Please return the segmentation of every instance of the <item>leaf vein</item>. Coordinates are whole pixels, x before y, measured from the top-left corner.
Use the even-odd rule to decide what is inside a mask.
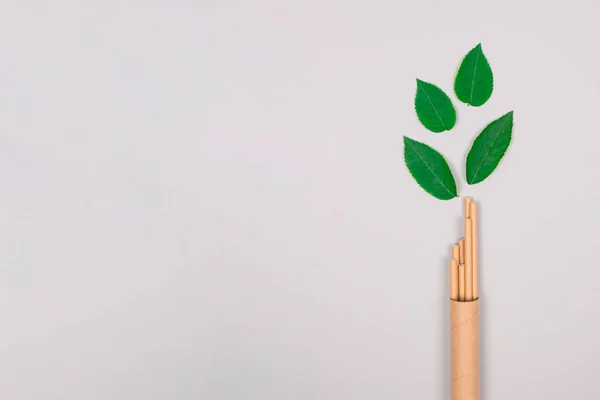
[[[494,138],[491,145],[488,149],[482,160],[479,165],[472,178],[472,181],[475,181],[476,177],[485,161],[495,144],[496,141],[500,134],[503,130],[506,125],[509,121],[510,120],[506,120],[502,126],[498,131],[498,132]]]
[[[472,101],[474,90],[475,79],[478,61],[480,53],[481,53],[481,49],[478,50],[474,65],[472,83],[470,92],[470,96],[469,103],[472,104]]]
[[[423,163],[424,163],[434,176],[446,190],[450,195],[454,196],[454,194],[450,190],[438,176],[428,164],[425,160],[421,155],[409,141],[408,143],[414,152],[419,156]]]
[[[448,129],[446,125],[440,115],[432,101],[429,95],[423,86],[418,82],[419,85],[423,91],[432,107],[438,118],[442,124],[445,130],[449,130]]]

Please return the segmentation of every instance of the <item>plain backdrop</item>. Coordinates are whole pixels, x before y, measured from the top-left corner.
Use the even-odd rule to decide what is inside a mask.
[[[444,202],[432,198],[417,186],[403,164],[403,134],[433,146],[448,157],[461,193],[481,202],[482,398],[488,400],[600,398],[600,255],[600,194],[599,71],[600,4],[595,1],[280,1],[1,1],[0,31],[0,397],[4,400],[315,399],[449,399],[447,256],[460,231],[461,199]],[[464,181],[464,157],[474,137],[490,121],[514,109],[513,143],[497,171],[486,181],[470,188]],[[495,87],[490,102],[477,109],[458,102],[451,88],[461,58],[480,41],[494,71]],[[436,84],[450,94],[459,115],[453,131],[435,135],[420,125],[413,110],[416,77]]]

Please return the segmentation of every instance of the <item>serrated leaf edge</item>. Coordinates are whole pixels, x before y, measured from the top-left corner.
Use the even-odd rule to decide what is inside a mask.
[[[445,123],[439,114],[437,110],[433,104],[429,95],[422,86],[421,88],[427,97],[438,118],[444,127],[444,129],[440,131],[434,131],[424,125],[420,118],[419,113],[417,110],[416,101],[417,97],[416,94],[413,102],[414,110],[419,120],[424,127],[428,130],[435,133],[439,133],[451,130],[454,126],[454,124],[451,128],[447,128]],[[432,83],[425,81],[416,78],[418,87],[421,87],[420,83],[423,82],[433,86],[440,90],[448,99],[455,114],[457,114],[456,109],[450,98],[443,89],[436,85]]]
[[[487,58],[483,52],[482,47],[482,43],[480,43],[473,48],[479,48],[479,53],[483,55],[490,68],[491,72],[491,88],[493,94],[494,84],[494,75],[490,65],[488,60],[487,62]],[[456,96],[458,100],[462,102],[458,96],[456,92],[456,84],[458,76],[458,72],[462,66],[463,63],[468,54],[472,49],[462,59],[458,70],[454,80],[454,91]],[[474,78],[471,87],[471,92],[469,102],[464,103],[474,107],[479,107],[485,104],[490,99],[488,98],[483,104],[476,106],[472,104],[472,100],[474,83]],[[477,62],[480,54],[478,54],[476,61],[476,66],[475,64],[473,76],[475,76],[475,71],[477,66]]]
[[[485,178],[483,180],[475,182],[474,181],[490,151],[493,147],[499,135],[499,132],[494,139],[491,146],[486,153],[473,176],[473,180],[469,180],[469,178],[467,175],[467,184],[472,185],[482,182]],[[499,163],[502,160],[512,141],[512,126],[509,135],[509,139],[508,144],[502,153],[499,159]],[[504,123],[499,131],[500,133],[504,127],[509,121],[514,123],[513,116],[514,110],[496,119],[501,119],[511,113],[510,119],[505,122]],[[496,120],[490,122],[475,139],[467,156],[467,161],[475,143],[475,142],[487,127],[491,124],[496,121]]]
[[[417,84],[421,89],[426,96],[431,106],[434,110],[439,120],[442,124],[444,128],[443,132],[444,131],[448,131],[449,130],[446,125],[444,121],[441,117],[433,103],[429,95],[421,83],[424,82],[418,79],[417,80]],[[416,97],[418,96],[415,96],[415,112],[417,112],[416,107]],[[434,86],[436,86],[430,83],[428,83]]]

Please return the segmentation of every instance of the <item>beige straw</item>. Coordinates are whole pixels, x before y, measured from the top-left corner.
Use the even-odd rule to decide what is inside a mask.
[[[465,240],[466,239],[462,238],[458,240],[459,250],[459,264],[464,264],[465,262]]]
[[[460,249],[458,245],[453,245],[452,250],[452,259],[456,260],[458,264],[460,261]]]
[[[458,267],[458,300],[460,301],[464,301],[465,299],[465,271],[464,264],[459,264]]]
[[[471,224],[472,234],[472,267],[473,271],[472,275],[473,285],[473,299],[475,300],[479,298],[478,291],[478,244],[477,221],[477,207],[476,203],[472,203],[470,207]]]
[[[470,206],[472,203],[472,198],[466,197],[464,200],[465,209],[464,207],[465,218],[470,218],[471,216],[470,212],[471,208]]]
[[[468,217],[465,221],[465,288],[465,301],[473,301],[473,276],[472,253],[472,220]]]

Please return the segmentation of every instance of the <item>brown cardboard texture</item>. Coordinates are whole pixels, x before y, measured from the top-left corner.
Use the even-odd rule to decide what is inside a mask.
[[[479,300],[464,302],[450,300],[450,333],[451,379],[451,400],[480,400],[479,360]]]

